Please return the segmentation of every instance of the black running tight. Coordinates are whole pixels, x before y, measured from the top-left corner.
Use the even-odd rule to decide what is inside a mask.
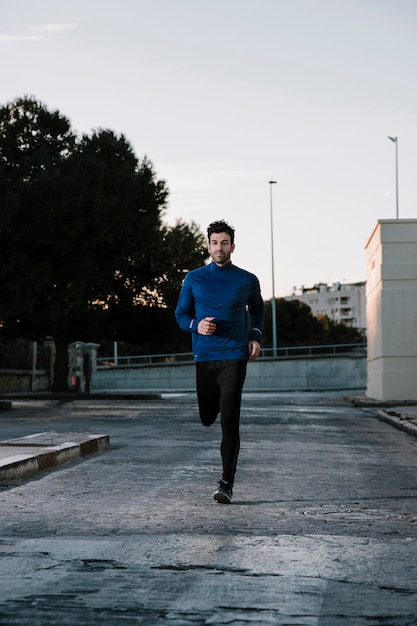
[[[239,429],[240,419],[241,397],[246,374],[247,360],[226,360],[222,361],[196,362],[197,393],[200,417],[203,426],[209,426],[214,423],[219,412],[221,416],[222,439],[221,444],[221,452],[223,471],[223,479],[233,485],[240,445],[240,434]]]

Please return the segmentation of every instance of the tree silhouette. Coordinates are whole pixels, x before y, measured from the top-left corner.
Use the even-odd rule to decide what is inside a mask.
[[[105,311],[148,305],[162,300],[158,288],[164,275],[168,276],[170,262],[163,249],[164,239],[172,238],[169,230],[163,229],[161,221],[168,193],[165,182],[157,179],[151,162],[146,158],[140,161],[124,135],[116,136],[111,130],[98,130],[78,138],[72,130],[69,120],[58,112],[51,112],[42,104],[29,97],[23,97],[0,108],[0,294],[0,317],[2,333],[7,336],[37,338],[52,336],[57,346],[53,389],[60,392],[67,389],[67,346],[72,341],[94,339],[91,335]],[[109,333],[107,322],[103,327]]]
[[[365,340],[360,329],[349,327],[343,323],[330,320],[327,316],[315,316],[308,305],[298,300],[286,300],[281,298],[276,300],[277,322],[277,343],[279,347],[317,345],[351,343],[360,343]],[[271,301],[266,301],[265,306],[265,324],[263,348],[272,347]]]

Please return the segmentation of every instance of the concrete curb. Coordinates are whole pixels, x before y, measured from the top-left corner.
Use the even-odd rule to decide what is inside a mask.
[[[377,400],[371,398],[355,396],[351,396],[345,398],[356,406],[363,407],[385,407],[379,409],[377,414],[379,419],[409,434],[417,437],[417,401],[405,401],[399,405],[396,401],[389,402]]]
[[[108,448],[110,444],[108,435],[83,433],[58,433],[54,431],[49,431],[0,442],[0,484],[6,485],[11,482],[25,478],[41,472],[75,460],[79,458]]]
[[[402,410],[397,410],[394,409],[390,410],[378,410],[378,416],[381,420],[390,424],[401,430],[405,431],[409,434],[417,437],[417,427],[416,418],[412,415],[408,415]]]

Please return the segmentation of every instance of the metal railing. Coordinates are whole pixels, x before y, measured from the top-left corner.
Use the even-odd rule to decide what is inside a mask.
[[[186,353],[174,353],[158,354],[144,355],[124,356],[118,355],[116,359],[114,356],[110,357],[97,357],[97,367],[106,367],[129,366],[139,365],[162,364],[192,362],[194,361],[193,352],[188,352]]]
[[[362,357],[367,356],[367,347],[366,343],[357,343],[353,344],[343,344],[299,346],[280,347],[276,348],[276,356],[273,355],[274,348],[262,348],[260,358],[263,359],[310,358],[326,356],[347,355]],[[185,353],[174,353],[143,355],[108,357],[97,357],[97,367],[110,367],[150,365],[164,365],[168,364],[194,362],[193,352],[187,352]]]
[[[276,348],[277,358],[330,356],[350,354],[357,356],[367,356],[367,343],[357,343],[355,344],[340,344],[324,345],[302,346],[298,346],[280,347]],[[273,358],[273,348],[269,348],[261,350],[261,356],[265,358]]]

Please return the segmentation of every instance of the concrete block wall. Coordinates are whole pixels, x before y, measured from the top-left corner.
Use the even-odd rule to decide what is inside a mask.
[[[248,364],[245,391],[313,391],[349,389],[366,389],[366,357],[342,355],[329,357],[276,360],[259,360]],[[92,391],[115,391],[170,392],[195,392],[195,363],[174,364],[109,367],[98,367],[92,382]]]
[[[0,393],[32,392],[47,391],[49,390],[50,383],[48,375],[42,371],[38,371],[34,374],[32,370],[0,370]]]

